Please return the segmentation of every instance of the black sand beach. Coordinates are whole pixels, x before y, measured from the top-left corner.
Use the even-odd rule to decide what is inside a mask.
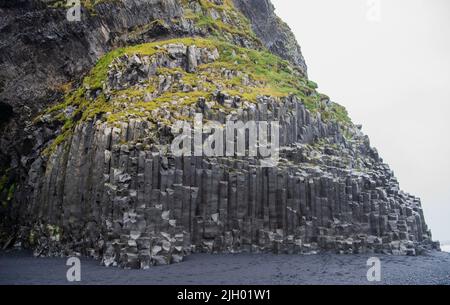
[[[166,266],[158,266],[145,270],[125,270],[117,268],[107,268],[100,265],[98,261],[81,258],[81,280],[78,284],[144,284],[167,285],[200,285],[243,284],[270,285],[285,284],[289,285],[306,284],[403,284],[411,284],[450,285],[450,253],[440,252],[432,252],[425,256],[405,257],[381,255],[377,256],[381,261],[381,282],[371,283],[367,281],[366,274],[369,268],[366,264],[368,258],[377,255],[346,255],[324,254],[304,256],[293,255],[249,254],[237,254],[217,255],[197,254],[187,257],[183,263]],[[34,258],[29,252],[0,252],[0,284],[71,284],[66,279],[66,273],[68,269],[65,258]]]

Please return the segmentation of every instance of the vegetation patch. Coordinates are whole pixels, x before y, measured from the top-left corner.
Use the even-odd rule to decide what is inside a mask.
[[[232,0],[224,0],[222,5],[219,5],[207,0],[199,0],[195,1],[189,0],[182,0],[183,7],[185,12],[184,16],[185,18],[193,21],[196,27],[207,30],[214,38],[226,41],[233,41],[233,37],[241,37],[250,41],[255,45],[263,48],[262,44],[253,31],[250,23],[246,17],[235,8]],[[192,9],[194,5],[198,9]]]
[[[47,149],[45,153],[50,153],[70,135],[78,123],[90,119],[100,119],[112,124],[119,121],[126,121],[130,118],[141,118],[157,123],[164,120],[151,113],[162,106],[174,112],[185,106],[194,104],[201,98],[211,100],[213,95],[219,91],[231,96],[239,97],[243,101],[255,103],[259,95],[280,98],[295,94],[312,113],[321,113],[323,120],[334,120],[344,124],[352,124],[345,108],[335,103],[331,103],[328,97],[316,91],[317,84],[303,77],[301,72],[288,62],[268,52],[243,48],[220,40],[191,37],[155,42],[117,49],[103,56],[85,79],[80,87],[67,93],[64,101],[48,109],[45,114],[60,122],[62,127],[59,135]],[[115,59],[124,56],[152,56],[159,53],[168,53],[163,46],[174,43],[219,51],[219,57],[216,61],[198,66],[196,72],[190,73],[180,68],[159,68],[155,76],[148,79],[147,83],[134,86],[121,90],[107,90],[108,72],[114,64]],[[154,93],[159,86],[160,76],[172,76],[172,79],[181,79],[179,85],[185,85],[186,91],[179,87],[172,87],[147,101],[145,97]],[[70,115],[66,109],[71,109]]]

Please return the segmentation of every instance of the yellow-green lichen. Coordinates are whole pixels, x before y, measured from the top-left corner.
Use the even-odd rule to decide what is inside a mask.
[[[254,33],[248,20],[244,15],[235,8],[232,0],[224,0],[222,5],[219,5],[207,0],[199,0],[195,1],[187,0],[181,0],[184,8],[184,17],[193,21],[196,27],[206,29],[213,36],[219,39],[227,41],[232,41],[235,36],[243,37],[254,43],[253,44],[262,48],[262,45],[260,41]],[[201,9],[200,11],[194,11],[191,7],[192,3],[197,3]]]
[[[48,224],[46,227],[47,228],[47,232],[49,236],[52,241],[56,241],[56,242],[60,241],[61,236],[62,232],[62,230],[59,226],[53,225]]]
[[[103,56],[84,80],[79,88],[66,94],[64,101],[48,109],[45,113],[62,122],[61,133],[47,149],[47,153],[52,151],[69,137],[78,123],[90,119],[101,119],[112,124],[119,121],[127,121],[129,117],[143,118],[155,122],[164,119],[152,116],[151,112],[163,105],[174,113],[178,108],[195,103],[202,97],[209,100],[214,92],[221,91],[232,96],[239,96],[243,101],[256,102],[258,96],[270,96],[279,98],[294,95],[298,96],[310,111],[322,114],[322,118],[326,120],[336,120],[343,124],[352,124],[344,107],[334,103],[330,103],[328,97],[316,91],[317,84],[305,78],[302,73],[286,61],[269,52],[243,48],[217,39],[190,37],[155,42],[117,49]],[[115,64],[114,60],[119,57],[136,55],[141,56],[149,56],[167,52],[162,46],[173,43],[190,45],[219,51],[219,57],[216,61],[198,66],[194,73],[189,73],[180,68],[171,69],[167,68],[158,68],[155,77],[151,78],[145,83],[121,90],[105,91],[105,85],[108,78],[108,70]],[[170,76],[176,76],[180,83],[191,87],[185,90],[176,87],[172,87],[145,102],[147,95],[152,95],[159,86],[159,76]],[[73,114],[68,117],[64,112],[69,106],[73,108]],[[232,76],[223,77],[225,72]]]

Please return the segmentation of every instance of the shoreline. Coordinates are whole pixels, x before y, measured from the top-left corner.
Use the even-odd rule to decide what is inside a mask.
[[[276,285],[282,284],[287,285],[313,284],[326,285],[364,285],[381,284],[394,285],[398,284],[413,285],[450,285],[450,253],[433,251],[426,255],[418,256],[399,256],[368,254],[349,255],[327,254],[305,255],[247,254],[194,254],[187,257],[182,263],[163,266],[155,266],[145,270],[133,270],[101,266],[99,262],[93,259],[81,258],[81,281],[75,284],[114,285],[120,284],[143,285]],[[10,252],[0,252],[0,285],[19,284],[34,284],[51,285],[56,284],[73,285],[65,277],[70,266],[66,266],[67,258],[35,258],[27,251],[12,251]],[[366,275],[368,270],[367,261],[371,257],[378,257],[381,262],[381,282],[368,282]]]

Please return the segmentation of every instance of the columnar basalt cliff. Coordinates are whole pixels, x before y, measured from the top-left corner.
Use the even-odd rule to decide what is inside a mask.
[[[36,255],[87,255],[99,258],[106,265],[140,268],[181,261],[185,255],[194,252],[267,252],[300,254],[327,251],[342,253],[376,252],[403,255],[415,255],[439,246],[433,242],[425,222],[420,200],[401,191],[393,173],[370,145],[369,140],[349,119],[344,108],[317,91],[317,85],[307,78],[306,65],[298,45],[288,27],[276,16],[269,0],[125,0],[83,1],[82,22],[67,22],[61,1],[23,1],[1,6],[2,20],[0,26],[0,66],[2,121],[2,173],[1,187],[2,237],[5,246],[19,245],[32,248]],[[253,121],[278,121],[280,140],[279,161],[275,167],[262,167],[260,158],[221,156],[176,156],[170,148],[177,134],[172,128],[177,121],[192,122],[195,114],[202,114],[204,122]],[[247,145],[252,140],[244,136]]]

